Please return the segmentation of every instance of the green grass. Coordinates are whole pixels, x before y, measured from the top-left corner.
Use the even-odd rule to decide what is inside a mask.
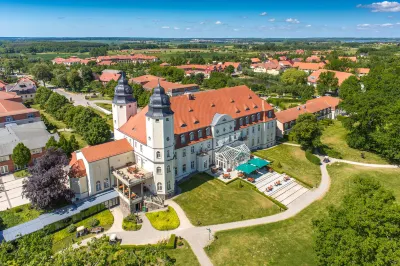
[[[112,104],[104,103],[95,103],[96,105],[100,107],[109,111],[112,111]]]
[[[13,173],[14,177],[19,178],[27,177],[29,175],[29,171],[28,173],[27,169],[24,169],[17,171]]]
[[[163,211],[148,213],[146,213],[146,216],[149,220],[152,225],[155,229],[163,231],[166,230],[172,230],[178,228],[180,224],[179,218],[176,212],[173,208],[169,206],[167,211]]]
[[[87,146],[88,145],[86,141],[84,140],[82,136],[74,132],[62,131],[64,132],[58,132],[59,135],[63,135],[68,141],[70,139],[71,135],[75,135],[75,137],[79,145],[79,148],[82,148]]]
[[[135,215],[133,214],[131,214],[129,215],[123,219],[122,226],[125,231],[136,231],[140,230],[142,226],[141,224],[137,224],[137,220]]]
[[[40,105],[36,104],[35,105],[31,105],[32,108],[39,110],[41,115],[46,117],[49,122],[50,123],[56,127],[57,129],[61,129],[68,128],[66,124],[62,121],[58,120],[44,110],[40,108]]]
[[[232,222],[244,219],[249,219],[262,217],[274,214],[279,212],[279,207],[267,198],[253,190],[253,187],[245,181],[236,180],[226,185],[210,176],[206,174],[198,174],[179,185],[183,193],[174,199],[182,208],[193,225],[208,225]]]
[[[323,134],[321,138],[321,142],[326,145],[331,149],[336,152],[337,152],[341,155],[342,159],[354,161],[359,162],[377,164],[387,164],[387,161],[386,161],[378,155],[373,153],[364,151],[365,159],[360,156],[362,151],[355,149],[349,147],[346,142],[347,130],[345,129],[340,121],[334,121],[334,123],[324,129]]]
[[[219,232],[217,234],[217,239],[211,245],[209,251],[206,247],[205,250],[210,257],[214,265],[317,265],[316,256],[313,247],[314,243],[313,236],[312,220],[322,217],[327,213],[327,207],[331,205],[338,205],[349,190],[351,186],[351,179],[357,176],[365,177],[370,176],[380,181],[386,188],[394,190],[396,198],[400,203],[400,169],[378,169],[345,164],[343,163],[337,163],[327,167],[331,178],[331,186],[329,191],[324,198],[314,203],[293,218],[284,221],[263,225]]]
[[[272,167],[279,172],[284,172],[293,177],[307,184],[317,187],[320,182],[321,175],[319,166],[316,165],[307,160],[305,153],[300,147],[292,146],[282,144],[275,147],[265,150],[261,150],[254,153],[255,155],[265,159],[273,161]],[[277,165],[279,161],[282,167],[280,169]]]
[[[0,211],[0,218],[1,218],[3,222],[0,226],[0,230],[3,230],[29,221],[35,219],[44,212],[42,211],[30,208],[31,204],[26,204],[16,207],[12,208],[8,210],[2,211]]]
[[[103,100],[113,100],[113,98],[108,96],[101,96],[97,97],[87,99],[90,101]]]
[[[200,265],[197,259],[190,246],[186,240],[182,239],[183,240],[177,240],[177,247],[174,249],[166,249],[165,251],[171,258],[175,260],[175,264],[173,265],[180,266],[195,266]],[[180,246],[179,243],[183,243]]]
[[[77,239],[75,235],[77,232],[69,233],[67,228],[65,228],[53,234],[53,251],[56,252],[84,239],[93,236],[92,234],[86,235]],[[85,226],[86,228],[90,228],[90,220],[94,218],[100,221],[98,226],[102,226],[104,229],[104,231],[108,230],[112,225],[114,221],[114,218],[112,214],[109,210],[104,210],[75,224],[77,227],[81,226]]]
[[[113,121],[112,114],[108,115],[101,111],[97,109],[92,107],[87,107],[90,109],[100,116],[101,117],[105,119],[110,128],[110,130],[113,130]]]

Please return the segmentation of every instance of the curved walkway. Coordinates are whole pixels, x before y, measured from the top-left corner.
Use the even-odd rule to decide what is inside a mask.
[[[114,233],[118,235],[122,240],[122,244],[132,244],[136,245],[151,244],[157,243],[161,240],[166,239],[172,234],[176,234],[186,239],[190,245],[194,253],[197,257],[201,265],[212,265],[211,261],[205,252],[204,248],[212,242],[213,235],[218,231],[228,230],[277,222],[291,218],[306,208],[314,202],[323,198],[329,190],[331,182],[327,169],[327,164],[323,163],[320,165],[321,175],[321,181],[319,187],[312,190],[302,196],[301,199],[292,203],[289,209],[281,213],[270,216],[254,219],[215,225],[196,227],[192,225],[182,209],[177,203],[172,200],[168,200],[165,202],[175,209],[180,219],[180,225],[177,229],[169,231],[159,231],[153,228],[145,215],[142,214],[143,225],[140,231],[124,231],[121,226],[117,225],[106,232],[107,235]],[[367,164],[331,158],[331,163],[340,162],[369,167],[382,168],[397,168],[400,166],[391,165]],[[122,224],[122,214],[115,210],[113,212],[115,219],[114,223]],[[91,239],[86,239],[83,244],[87,243]],[[101,235],[95,236],[100,237]]]

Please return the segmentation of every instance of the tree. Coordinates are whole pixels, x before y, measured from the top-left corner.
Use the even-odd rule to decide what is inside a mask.
[[[74,116],[73,119],[73,127],[78,133],[82,135],[86,134],[89,128],[90,123],[94,117],[99,117],[95,112],[88,108],[83,108],[85,107],[81,108],[75,108],[77,111]]]
[[[45,83],[46,81],[50,81],[52,77],[52,73],[50,68],[47,64],[43,63],[38,63],[33,66],[31,71],[34,76],[37,80],[42,80],[44,86],[46,86]]]
[[[74,134],[72,134],[69,141],[70,143],[71,148],[72,152],[78,150],[79,148],[79,144],[76,139]]]
[[[337,207],[331,206],[328,210],[328,214],[323,218],[312,222],[316,233],[316,239],[315,248],[317,255],[319,265],[396,265],[400,263],[400,205],[398,205],[392,192],[385,189],[376,181],[372,178],[367,176],[357,177],[352,183],[351,192],[345,196],[341,204]]]
[[[80,70],[81,72],[81,74],[82,80],[85,85],[89,85],[93,79],[93,74],[92,69],[88,66],[82,66]]]
[[[88,129],[84,134],[85,139],[88,143],[90,145],[96,145],[102,143],[103,143],[109,140],[111,135],[110,129],[106,121],[102,118],[98,117],[93,117],[88,125]]]
[[[52,81],[55,86],[59,87],[64,88],[68,87],[67,73],[66,69],[55,69],[53,72],[53,77]]]
[[[68,159],[61,149],[50,148],[35,162],[37,163],[28,169],[31,174],[27,179],[23,181],[22,195],[30,200],[33,206],[38,209],[43,209],[47,210],[55,207],[60,204],[69,203],[74,196],[74,192],[67,187],[68,179],[67,172],[64,167],[68,164]]]
[[[12,159],[15,165],[22,167],[26,165],[30,162],[31,156],[30,150],[21,142],[16,145],[13,150]]]
[[[296,121],[296,123],[293,127],[291,131],[296,141],[301,145],[302,149],[306,150],[310,150],[316,148],[320,146],[320,137],[322,134],[319,124],[315,115],[310,113],[307,113],[300,115]]]
[[[77,70],[71,70],[67,75],[68,86],[74,91],[78,91],[78,92],[82,90],[84,84],[82,79]]]
[[[292,68],[287,70],[282,74],[281,79],[282,83],[289,85],[302,85],[306,84],[307,79],[307,75],[304,71],[298,70],[294,68]]]
[[[361,93],[361,85],[359,79],[356,78],[358,77],[352,76],[351,75],[348,79],[344,80],[340,87],[339,94],[341,99],[346,99],[350,101],[353,99],[353,96],[357,97],[356,96],[355,94]]]
[[[335,73],[330,71],[328,71],[320,74],[318,81],[317,89],[319,94],[322,95],[323,95],[327,92],[335,92],[337,91],[339,86],[338,84],[338,80],[335,76]]]
[[[54,114],[61,108],[66,104],[69,103],[68,99],[62,95],[61,95],[57,93],[52,93],[45,105],[46,111],[47,111],[51,114]]]
[[[58,143],[55,139],[54,136],[51,136],[47,142],[45,146],[46,149],[53,148],[58,148]]]
[[[47,101],[50,97],[53,92],[49,89],[45,87],[41,86],[37,89],[35,96],[34,101],[36,104],[40,104],[41,108],[44,108],[44,106]]]
[[[62,134],[59,139],[58,146],[58,147],[62,149],[67,156],[69,156],[72,152],[72,148],[70,143]]]
[[[224,69],[224,71],[225,73],[230,74],[234,73],[234,70],[235,72],[234,66],[230,65],[228,66]]]

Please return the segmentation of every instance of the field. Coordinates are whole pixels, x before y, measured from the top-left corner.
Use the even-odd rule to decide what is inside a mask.
[[[86,58],[90,57],[89,53],[62,53],[48,52],[46,53],[38,53],[34,55],[26,55],[30,58],[40,58],[46,60],[52,60],[57,57],[68,58],[72,56],[76,56],[80,58]]]
[[[29,221],[35,219],[44,212],[34,209],[30,209],[31,204],[26,204],[16,207],[12,208],[8,210],[2,211],[0,211],[0,217],[2,221],[2,223],[0,226],[0,230],[3,230]]]
[[[341,155],[342,159],[360,162],[366,163],[379,164],[388,164],[385,160],[378,155],[373,153],[364,151],[365,159],[361,158],[360,154],[362,151],[355,149],[351,148],[347,145],[346,140],[347,131],[342,125],[341,121],[333,121],[334,123],[326,128],[325,129],[321,138],[321,142],[326,145],[334,151]]]
[[[210,176],[206,174],[197,174],[178,186],[182,189],[182,194],[174,199],[182,208],[193,225],[207,225],[232,222],[247,219],[257,218],[271,215],[279,212],[279,207],[272,202],[267,198],[253,190],[253,187],[243,181],[236,180],[231,183],[226,185]]]
[[[370,176],[380,181],[385,187],[394,191],[398,201],[400,202],[400,169],[377,169],[337,163],[327,167],[332,181],[329,192],[323,199],[314,203],[295,217],[281,222],[220,232],[216,234],[218,239],[211,245],[209,250],[205,249],[215,266],[216,265],[316,265],[316,256],[313,249],[313,235],[312,220],[319,218],[326,214],[328,205],[335,205],[339,204],[351,185],[350,180],[357,176]]]
[[[301,181],[314,187],[317,187],[320,181],[320,171],[319,166],[316,165],[307,160],[305,156],[305,152],[298,147],[281,144],[272,148],[265,150],[256,151],[254,154],[255,155],[270,161],[273,161],[272,166],[276,171],[281,172],[287,173],[288,175],[292,176]],[[281,165],[281,168],[278,167],[278,161]]]

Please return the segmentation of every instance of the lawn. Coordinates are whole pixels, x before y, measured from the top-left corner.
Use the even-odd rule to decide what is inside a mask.
[[[64,131],[62,132],[58,132],[59,135],[63,135],[68,141],[70,139],[71,135],[75,135],[75,137],[79,145],[79,148],[82,148],[88,146],[87,142],[84,140],[82,136],[74,132]]]
[[[24,169],[17,171],[13,173],[14,177],[17,178],[21,178],[26,177],[30,174],[29,173],[27,169]]]
[[[110,128],[110,130],[113,130],[113,121],[112,114],[108,115],[101,111],[97,109],[92,107],[87,107],[90,109],[101,117],[105,119]]]
[[[280,208],[267,198],[253,190],[252,186],[244,181],[236,180],[227,185],[206,174],[198,174],[179,185],[182,191],[181,195],[174,199],[182,208],[193,225],[208,225],[224,223],[267,216],[278,213]]]
[[[93,236],[94,235],[89,234],[78,239],[75,237],[76,232],[70,233],[68,232],[68,228],[65,228],[53,234],[53,251],[56,252],[86,238]],[[114,218],[112,214],[109,210],[105,210],[74,224],[77,226],[75,227],[84,226],[89,229],[91,219],[95,218],[100,222],[98,226],[102,226],[104,229],[104,231],[108,230],[112,225],[114,221]]]
[[[100,107],[109,111],[112,111],[112,104],[104,103],[95,103],[96,105]]]
[[[166,230],[172,230],[178,228],[180,224],[179,218],[176,212],[173,208],[169,206],[168,209],[169,210],[156,212],[146,213],[146,217],[147,217],[152,225],[155,229],[163,231]]]
[[[0,211],[0,218],[1,218],[3,222],[0,226],[0,230],[2,230],[27,222],[36,218],[44,212],[34,209],[30,209],[31,204],[27,204],[16,207],[12,208],[8,210],[2,211]]]
[[[275,223],[220,232],[216,234],[218,239],[211,245],[209,250],[205,248],[214,265],[317,265],[316,255],[313,249],[313,235],[312,220],[321,217],[326,214],[328,205],[338,205],[351,186],[350,180],[357,176],[370,176],[377,179],[388,189],[395,189],[394,191],[398,201],[400,202],[400,169],[376,169],[339,163],[327,167],[332,181],[329,191],[323,199],[314,203],[299,214],[293,218],[283,221]]]
[[[183,239],[179,240],[177,240],[177,247],[174,249],[166,249],[165,252],[173,259],[175,259],[175,264],[173,265],[180,266],[195,266],[200,265],[196,257],[187,241]]]
[[[39,110],[41,115],[46,117],[49,122],[50,123],[56,127],[57,129],[61,129],[68,128],[66,124],[62,121],[58,120],[44,110],[40,108],[41,107],[37,104],[33,105],[30,106],[33,108]]]
[[[366,163],[381,164],[388,164],[385,160],[378,155],[373,153],[364,151],[365,159],[361,158],[360,154],[362,151],[355,149],[349,147],[346,142],[347,130],[345,129],[340,121],[334,121],[334,123],[324,129],[323,134],[321,138],[321,142],[326,145],[331,149],[341,155],[342,159],[360,162]]]
[[[136,231],[140,230],[142,226],[141,224],[137,224],[137,218],[135,214],[131,214],[129,215],[123,219],[122,226],[125,231]]]
[[[280,172],[284,172],[293,177],[301,181],[314,187],[317,187],[320,182],[321,175],[319,166],[316,165],[307,160],[305,153],[300,147],[292,146],[282,144],[266,150],[261,150],[254,153],[254,155],[264,158],[270,161],[273,161],[272,166],[276,171]],[[278,167],[278,161],[281,165],[281,168]]]

